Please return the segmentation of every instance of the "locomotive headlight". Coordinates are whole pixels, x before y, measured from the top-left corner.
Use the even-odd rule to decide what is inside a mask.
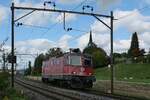
[[[76,72],[73,72],[73,74],[76,74]]]
[[[83,68],[82,66],[80,70],[82,71],[80,72],[82,72],[86,71],[85,70],[84,66]]]
[[[92,75],[92,73],[89,73],[89,75]]]

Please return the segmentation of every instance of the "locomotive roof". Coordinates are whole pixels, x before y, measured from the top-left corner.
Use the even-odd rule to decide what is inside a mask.
[[[75,55],[82,56],[91,57],[91,55],[87,54],[80,53],[72,52],[68,52],[64,53],[64,54],[53,57],[50,57],[49,59],[43,60],[45,61],[49,61],[47,60],[59,58],[64,56]]]

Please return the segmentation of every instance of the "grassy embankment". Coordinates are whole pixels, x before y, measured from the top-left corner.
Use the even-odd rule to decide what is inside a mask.
[[[150,64],[116,64],[118,65],[114,65],[115,75],[115,79],[119,81],[123,81],[136,82],[150,83]],[[110,68],[106,67],[104,68],[99,68],[95,70],[95,75],[97,80],[109,80],[110,78]]]
[[[150,99],[150,64],[118,64],[113,66],[115,66],[115,72],[114,89],[114,93],[123,95],[128,96],[132,96],[142,98],[142,100],[145,100]],[[94,84],[93,90],[94,89],[99,91],[110,92],[110,68],[106,67],[108,68],[104,67],[106,68],[99,68],[95,70],[95,75],[97,80]]]

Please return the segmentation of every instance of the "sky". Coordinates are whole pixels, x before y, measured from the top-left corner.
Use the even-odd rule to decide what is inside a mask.
[[[23,64],[22,67],[28,65],[26,64],[30,59],[33,63],[36,55],[41,53],[45,53],[49,48],[55,47],[59,47],[63,49],[63,51],[67,51],[71,48],[79,48],[83,50],[87,44],[89,39],[89,35],[90,29],[92,32],[93,40],[97,45],[97,46],[102,48],[106,51],[109,56],[110,52],[110,30],[104,25],[98,21],[98,20],[91,16],[78,15],[72,14],[66,14],[66,29],[70,28],[74,29],[68,32],[64,30],[63,21],[63,14],[59,13],[47,12],[40,12],[36,11],[28,16],[20,20],[16,23],[23,23],[23,25],[18,27],[15,25],[15,43],[16,53],[21,54],[34,54],[27,56],[18,56],[18,64]],[[84,12],[85,12],[102,14],[106,15],[110,15],[110,11],[113,11],[115,20],[114,21],[114,52],[125,52],[129,49],[132,33],[136,32],[138,33],[139,43],[140,49],[145,49],[145,51],[149,51],[150,45],[150,0],[50,0],[56,4],[56,9],[62,9],[67,10],[78,11],[83,12],[82,7],[86,5],[90,5],[94,8],[93,12],[90,9],[86,8]],[[2,43],[8,36],[9,38],[5,45],[4,45],[2,49],[5,49],[5,53],[10,52],[11,46],[10,48],[11,42],[11,12],[10,7],[12,2],[14,2],[16,7],[17,6],[44,8],[43,4],[45,0],[0,0],[0,43]],[[15,20],[30,11],[19,10],[15,10]],[[101,18],[104,22],[110,25],[110,19],[106,18]],[[45,8],[53,9],[53,5],[47,5]]]

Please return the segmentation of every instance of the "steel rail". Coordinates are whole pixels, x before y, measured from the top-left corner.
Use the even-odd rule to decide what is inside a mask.
[[[52,98],[55,100],[61,100],[62,98],[66,100],[81,100],[79,98],[71,96],[72,95],[68,96],[70,95],[65,95],[54,91],[48,90],[50,89],[43,88],[39,86],[34,85],[29,83],[27,83],[21,80],[17,79],[15,79],[15,83],[16,83],[26,88],[41,94],[44,96]]]

